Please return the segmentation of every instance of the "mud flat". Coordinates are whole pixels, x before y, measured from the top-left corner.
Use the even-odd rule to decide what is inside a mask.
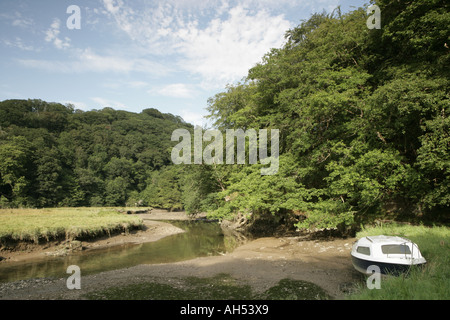
[[[220,274],[228,274],[238,281],[251,286],[253,290],[262,292],[274,286],[281,280],[286,278],[311,282],[321,287],[334,299],[344,298],[350,287],[360,276],[352,267],[350,256],[351,247],[355,239],[308,240],[300,237],[265,237],[249,241],[239,246],[231,252],[222,255],[205,257],[174,263],[143,265],[83,276],[81,290],[69,290],[66,285],[66,278],[55,279],[49,278],[24,280],[0,284],[0,299],[83,299],[86,293],[113,287],[145,282],[176,283],[177,279],[191,277],[208,278]],[[80,250],[89,250],[130,243],[141,243],[160,240],[158,239],[185,231],[164,221],[191,219],[183,212],[168,212],[161,209],[138,214],[143,220],[145,229],[89,241],[82,241],[79,245]],[[61,245],[66,249],[70,244],[62,244],[50,244],[16,252],[11,252],[7,258],[0,263],[30,259],[45,255],[61,255]]]
[[[310,240],[306,241],[297,237],[284,237],[279,238],[267,237],[251,241],[237,248],[233,252],[223,255],[198,258],[182,262],[150,265],[143,265],[85,276],[81,280],[82,290],[68,290],[66,284],[66,278],[56,279],[33,279],[7,283],[0,283],[0,299],[83,299],[83,295],[89,292],[106,289],[110,287],[129,285],[135,283],[149,282],[176,283],[177,279],[188,277],[211,277],[223,273],[228,274],[238,281],[251,286],[253,290],[262,292],[275,285],[282,279],[286,278],[311,282],[321,287],[334,299],[343,299],[351,284],[357,280],[359,276],[353,268],[349,256],[353,239],[317,240]]]

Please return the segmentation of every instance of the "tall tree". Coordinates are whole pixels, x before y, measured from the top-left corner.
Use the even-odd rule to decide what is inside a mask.
[[[223,180],[226,189],[217,194],[229,200],[221,202],[214,214],[223,216],[240,212],[281,214],[286,211],[295,213],[299,219],[297,226],[303,228],[345,228],[387,213],[393,204],[411,219],[427,215],[432,218],[450,205],[448,194],[449,181],[448,154],[449,143],[448,116],[450,106],[448,90],[450,78],[448,68],[450,33],[448,27],[450,16],[447,4],[443,1],[378,1],[382,14],[382,28],[370,30],[366,27],[367,14],[364,8],[342,15],[338,9],[332,14],[315,14],[307,21],[286,33],[286,46],[270,51],[260,64],[249,70],[247,79],[210,99],[208,109],[216,127],[221,129],[236,128],[276,128],[280,130],[280,169],[276,178],[259,176],[254,168],[237,168]]]

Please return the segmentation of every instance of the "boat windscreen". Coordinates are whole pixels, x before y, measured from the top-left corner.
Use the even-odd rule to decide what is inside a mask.
[[[411,252],[409,246],[405,245],[400,245],[394,244],[396,245],[382,245],[382,253],[385,254],[411,254]]]
[[[359,253],[366,255],[370,255],[370,248],[368,247],[362,246],[358,246],[356,251]]]

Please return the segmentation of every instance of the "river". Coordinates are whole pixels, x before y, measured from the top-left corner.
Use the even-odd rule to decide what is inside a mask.
[[[186,232],[166,237],[158,241],[139,244],[130,244],[117,246],[104,249],[94,249],[71,254],[61,257],[49,257],[25,261],[0,264],[0,282],[9,282],[33,278],[55,278],[67,277],[67,267],[71,265],[78,265],[83,275],[91,274],[118,269],[126,268],[142,264],[154,264],[175,262],[200,257],[225,253],[233,247],[232,240],[225,238],[219,225],[215,223],[192,221],[171,221],[170,223],[185,230]]]

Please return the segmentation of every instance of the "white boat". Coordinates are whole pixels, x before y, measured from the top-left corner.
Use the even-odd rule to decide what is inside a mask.
[[[380,235],[361,238],[353,245],[351,253],[353,265],[357,271],[367,274],[372,274],[370,266],[377,266],[382,274],[399,274],[409,270],[412,266],[425,264],[426,260],[422,255],[417,245],[408,239],[396,236],[391,236]]]

